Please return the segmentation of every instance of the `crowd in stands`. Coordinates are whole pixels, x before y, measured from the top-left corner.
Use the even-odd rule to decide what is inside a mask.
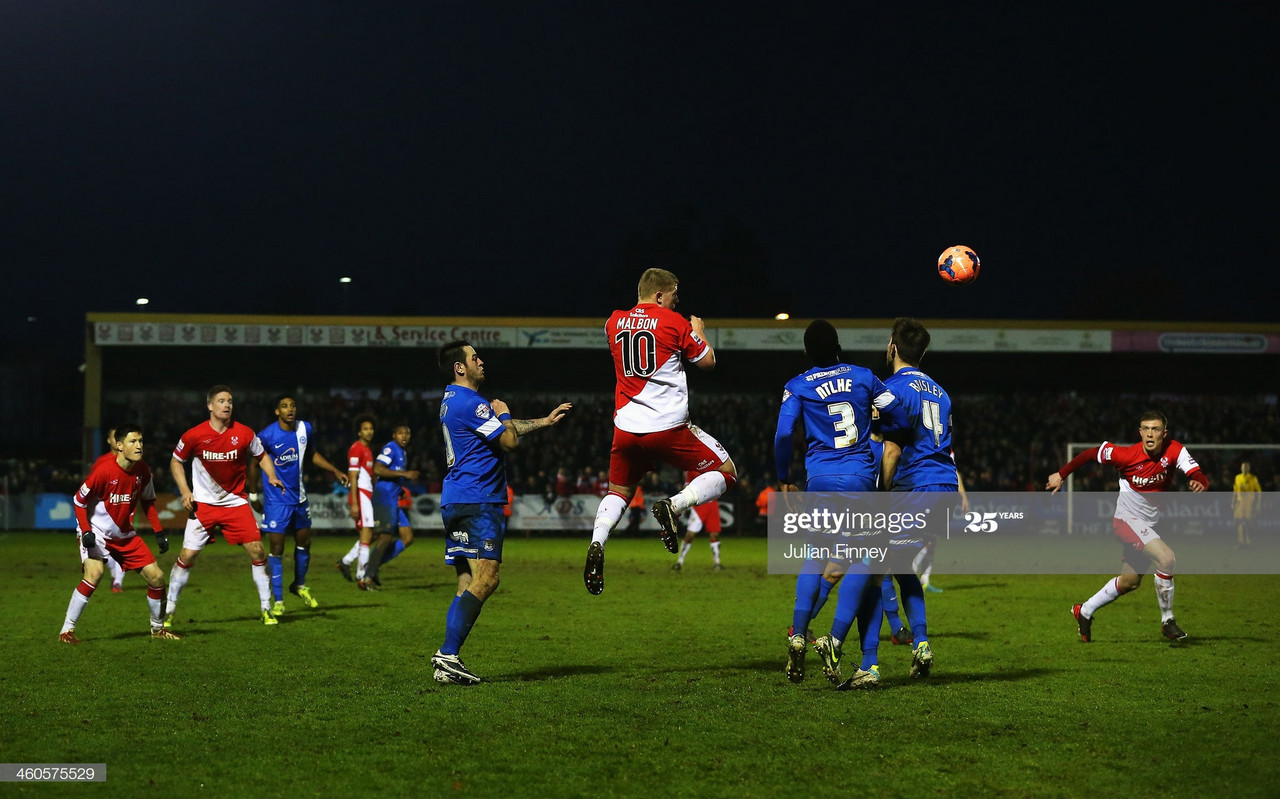
[[[996,393],[953,396],[953,443],[959,469],[969,491],[1041,491],[1047,475],[1066,461],[1068,442],[1095,444],[1105,439],[1126,444],[1137,440],[1138,414],[1148,408],[1159,408],[1170,418],[1171,436],[1187,444],[1211,479],[1213,490],[1230,491],[1241,457],[1250,457],[1266,491],[1280,489],[1280,417],[1274,397]],[[507,457],[510,480],[517,492],[548,496],[605,491],[614,398],[609,394],[561,395],[508,393],[503,396],[518,419],[540,417],[561,401],[572,401],[575,410],[557,429],[539,435]],[[353,421],[366,412],[378,418],[375,451],[388,441],[395,426],[406,422],[412,429],[408,465],[422,474],[413,491],[438,491],[445,468],[445,454],[438,422],[440,393],[386,393],[297,392],[299,417],[313,424],[312,446],[340,467],[354,438]],[[741,476],[733,500],[752,510],[760,490],[773,481],[772,444],[778,406],[777,393],[727,395],[695,391],[691,400],[691,420],[719,439],[734,459]],[[109,391],[104,398],[104,424],[135,421],[146,430],[145,458],[154,470],[158,492],[174,490],[168,466],[173,445],[185,430],[207,418],[202,393],[173,390],[163,392]],[[49,464],[36,461],[7,461],[0,468],[10,490],[74,492],[83,473],[83,464]],[[274,395],[251,391],[236,393],[235,417],[258,431],[273,421]],[[1075,490],[1115,490],[1116,484],[1112,470],[1087,468],[1076,471]],[[683,476],[670,468],[649,476],[642,487],[647,494],[663,495],[681,488]],[[1274,443],[1278,449],[1252,453],[1196,448],[1196,443]],[[324,493],[338,490],[326,472],[309,469],[309,491]],[[794,473],[803,475],[803,452],[797,449]]]

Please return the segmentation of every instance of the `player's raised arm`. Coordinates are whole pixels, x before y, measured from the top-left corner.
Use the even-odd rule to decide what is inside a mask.
[[[1100,447],[1092,447],[1081,452],[1067,464],[1056,472],[1050,475],[1045,487],[1055,494],[1060,488],[1065,477],[1086,463],[1097,460]]]
[[[561,403],[546,416],[539,419],[513,419],[508,405],[500,399],[494,399],[490,403],[496,417],[504,426],[504,431],[498,438],[499,446],[505,451],[514,451],[519,446],[519,437],[540,429],[558,424],[573,407],[571,403]]]
[[[699,317],[691,315],[689,318],[691,328],[695,336],[706,345],[705,354],[693,363],[703,370],[713,370],[717,364],[715,351],[706,338],[704,321]]]

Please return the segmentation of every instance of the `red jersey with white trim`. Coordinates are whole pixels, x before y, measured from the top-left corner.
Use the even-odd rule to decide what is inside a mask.
[[[1099,463],[1116,466],[1120,476],[1119,485],[1120,491],[1115,516],[1122,519],[1127,518],[1153,523],[1159,518],[1158,507],[1143,494],[1168,490],[1171,482],[1171,470],[1175,468],[1187,475],[1199,470],[1198,464],[1180,442],[1170,439],[1159,457],[1153,460],[1146,452],[1142,443],[1121,446],[1105,441],[1099,446],[1096,458]]]
[[[156,498],[150,467],[140,460],[129,471],[121,468],[114,457],[107,454],[95,461],[73,500],[74,505],[86,512],[91,530],[104,538],[123,540],[135,536],[133,518],[139,502],[154,502]]]
[[[367,492],[372,492],[374,484],[372,471],[374,458],[370,447],[362,441],[358,440],[351,445],[348,454],[348,471],[354,470],[358,471],[357,483],[356,488]]]
[[[261,458],[266,449],[253,430],[244,424],[233,421],[227,429],[219,434],[207,420],[183,434],[173,453],[173,458],[184,464],[190,460],[192,465],[193,497],[199,503],[227,507],[247,504],[246,487],[247,463],[249,457]]]
[[[607,322],[606,331],[616,373],[615,426],[628,433],[647,433],[667,430],[688,423],[688,392],[683,360],[695,363],[708,353],[708,345],[694,334],[688,320],[673,310],[650,303],[641,303],[632,309],[615,311]]]

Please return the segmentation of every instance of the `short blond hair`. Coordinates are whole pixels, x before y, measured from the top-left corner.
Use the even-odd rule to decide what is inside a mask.
[[[644,299],[653,296],[660,291],[670,291],[676,289],[679,281],[676,275],[668,270],[656,267],[647,269],[642,275],[638,284],[638,299]]]

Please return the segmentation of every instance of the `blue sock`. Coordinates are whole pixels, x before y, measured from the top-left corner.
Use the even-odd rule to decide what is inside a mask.
[[[405,543],[401,540],[396,540],[393,546],[386,549],[379,563],[384,564],[393,559],[403,552],[405,549]]]
[[[446,624],[446,635],[445,642],[440,651],[444,654],[457,655],[469,634],[480,613],[483,604],[481,600],[469,591],[464,591],[461,596],[456,597],[447,615]]]
[[[891,634],[896,633],[902,626],[898,611],[899,607],[898,598],[895,590],[892,576],[886,575],[882,583],[881,600],[884,614],[888,622]]]
[[[271,588],[274,599],[278,602],[283,600],[283,584],[282,579],[283,569],[281,557],[273,555],[268,555],[268,569]]]
[[[810,620],[815,615],[814,604],[820,590],[819,582],[824,582],[820,573],[802,573],[797,577],[796,588],[796,596],[793,619],[792,634],[804,635]]]
[[[818,597],[815,603],[811,614],[811,618],[815,618],[827,601],[830,593],[834,587],[834,583],[828,580],[824,577],[819,584]]]
[[[878,665],[878,649],[881,627],[882,600],[883,582],[879,589],[869,583],[865,590],[857,612],[857,620],[860,633],[862,657],[861,668],[869,671],[873,665]]]
[[[446,613],[446,645],[441,647],[441,651],[444,652],[449,640],[450,630],[454,622],[456,610],[460,597],[455,595]],[[447,654],[456,654],[456,648],[453,652]]]
[[[869,574],[849,572],[843,579],[836,603],[835,617],[831,629],[831,635],[843,642],[847,639],[854,622],[857,611],[864,591],[870,578]]]
[[[295,575],[294,579],[297,585],[305,585],[309,565],[310,553],[309,548],[299,547],[295,547],[295,566],[294,571]]]
[[[906,574],[896,575],[899,587],[900,598],[914,636],[916,645],[928,641],[924,591],[922,584],[916,574]]]

